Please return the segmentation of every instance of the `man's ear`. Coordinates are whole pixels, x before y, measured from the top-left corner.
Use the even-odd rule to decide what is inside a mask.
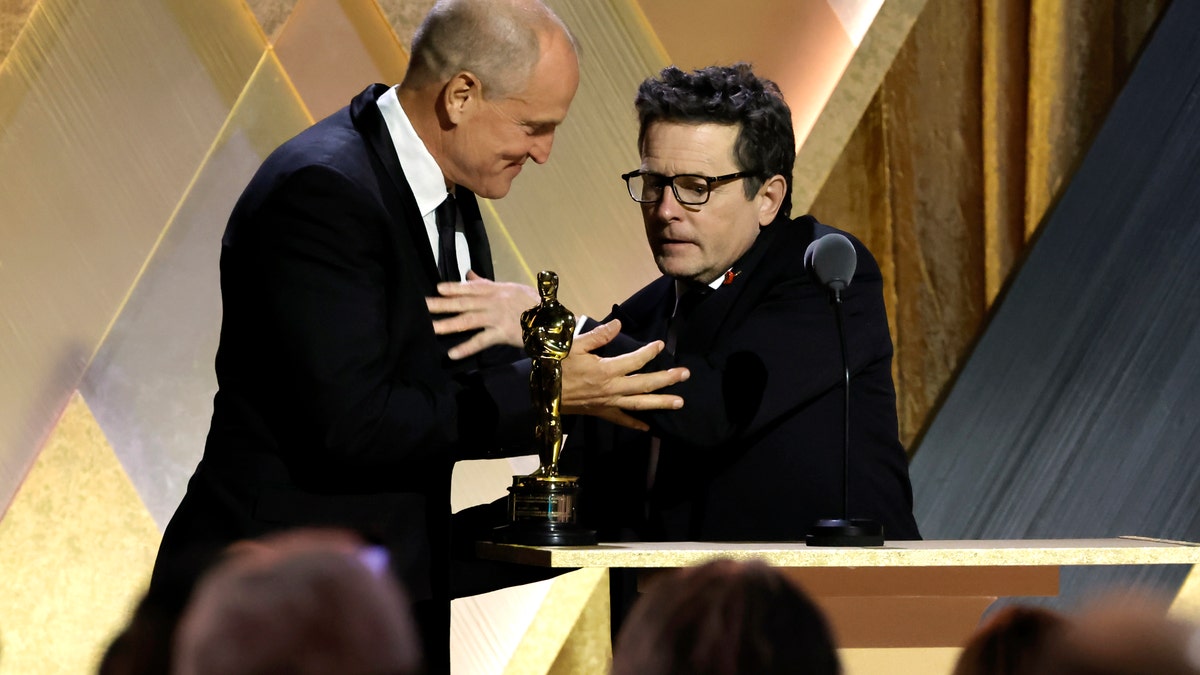
[[[782,205],[786,192],[786,180],[782,175],[776,174],[766,181],[760,187],[756,197],[758,201],[759,215],[759,226],[769,225],[775,218]]]
[[[466,117],[472,114],[482,100],[482,84],[479,78],[469,71],[460,71],[453,76],[443,88],[440,102],[445,112],[446,118],[452,125],[458,125]]]

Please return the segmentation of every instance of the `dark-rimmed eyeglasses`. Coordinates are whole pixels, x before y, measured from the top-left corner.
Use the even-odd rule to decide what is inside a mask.
[[[641,203],[656,203],[662,198],[664,187],[669,184],[675,198],[682,205],[697,206],[705,204],[709,199],[713,186],[719,183],[754,176],[755,172],[743,171],[717,176],[707,176],[695,174],[681,174],[669,176],[639,170],[635,170],[620,176],[626,182],[629,194],[634,201]]]

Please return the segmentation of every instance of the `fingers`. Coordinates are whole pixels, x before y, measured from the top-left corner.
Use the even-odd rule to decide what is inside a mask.
[[[426,298],[427,309],[437,318],[433,323],[435,334],[444,335],[474,331],[483,331],[450,352],[451,358],[460,359],[497,344],[522,345],[520,318],[521,312],[538,303],[536,291],[529,287],[514,283],[490,281],[470,271],[465,282],[443,282],[438,285],[439,296]]]
[[[490,303],[502,301],[508,296],[521,296],[524,300],[532,290],[517,284],[499,283],[479,276],[469,271],[466,281],[458,282],[440,282],[437,286],[438,296],[426,297],[427,305],[432,311],[436,310],[441,313],[459,312],[478,309]]]
[[[621,325],[619,320],[615,319],[607,323],[602,324],[576,337],[573,343],[572,353],[588,353],[609,343],[619,334]]]
[[[583,414],[598,417],[618,425],[641,431],[649,431],[648,424],[630,415],[625,411],[677,410],[683,407],[684,401],[680,396],[657,394],[642,394],[630,396],[618,397],[612,405],[584,406],[564,406],[564,414]]]
[[[464,332],[484,328],[488,325],[484,316],[476,313],[468,313],[466,314],[458,314],[444,319],[440,319],[433,322],[434,331],[436,335],[443,335]]]
[[[619,370],[624,374],[633,372],[643,367],[657,356],[665,346],[663,341],[659,340],[647,344],[631,352],[608,358],[614,368]]]
[[[687,367],[677,366],[664,371],[656,371],[637,375],[636,378],[646,380],[643,387],[648,391],[653,391],[688,380],[690,377],[690,371]]]
[[[442,314],[457,314],[476,309],[478,303],[465,297],[451,296],[436,296],[434,297],[426,297],[426,304],[430,313],[435,315]]]
[[[476,296],[489,294],[495,292],[495,288],[500,285],[488,279],[476,275],[473,271],[469,271],[465,281],[459,282],[450,281],[438,283],[437,290],[439,295],[445,297]]]
[[[485,330],[474,335],[467,340],[449,349],[447,353],[450,360],[460,360],[471,356],[489,347],[501,343],[500,339],[496,337],[498,332]]]
[[[635,411],[662,410],[677,410],[683,407],[684,399],[678,395],[660,394],[637,394],[639,395],[624,396],[617,399],[616,406],[622,410]]]

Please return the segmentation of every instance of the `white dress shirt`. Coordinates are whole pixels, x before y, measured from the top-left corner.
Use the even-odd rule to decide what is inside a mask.
[[[414,195],[423,220],[435,262],[439,262],[439,238],[435,216],[436,209],[449,194],[442,171],[413,127],[398,98],[396,86],[391,88],[377,99],[377,105],[386,124],[402,168]],[[456,226],[455,247],[459,269],[464,278],[470,267],[470,253],[464,232],[460,213]]]

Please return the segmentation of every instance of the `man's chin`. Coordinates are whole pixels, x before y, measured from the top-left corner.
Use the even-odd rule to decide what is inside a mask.
[[[479,197],[490,199],[500,199],[504,197],[510,192],[511,186],[511,181],[498,185],[487,185],[483,186],[478,190],[471,190]]]
[[[690,281],[696,276],[697,272],[694,268],[677,260],[673,260],[668,257],[660,256],[655,256],[655,262],[660,272],[664,275],[683,281]]]

